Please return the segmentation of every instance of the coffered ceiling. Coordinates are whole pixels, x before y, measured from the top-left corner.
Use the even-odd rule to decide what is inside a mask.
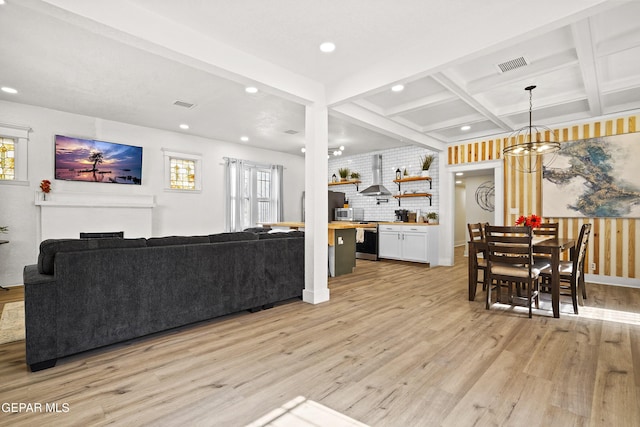
[[[525,86],[538,85],[533,92],[533,121],[547,126],[640,110],[640,1],[582,0],[550,1],[496,0],[489,2],[422,0],[384,1],[380,0],[322,1],[279,0],[267,2],[255,0],[222,1],[114,0],[107,3],[96,0],[8,0],[0,8],[1,86],[16,87],[18,94],[0,93],[0,99],[243,144],[297,154],[304,145],[305,97],[289,89],[297,84],[323,88],[329,103],[329,147],[345,145],[347,155],[410,144],[442,149],[449,143],[506,133],[527,124],[529,101]],[[264,65],[241,74],[224,67],[232,61]],[[327,40],[335,42],[337,50],[329,55],[318,51],[318,45]],[[257,94],[245,93],[247,83],[259,87]],[[405,86],[401,93],[389,90],[396,83]],[[195,105],[190,108],[175,105],[176,101]],[[178,129],[180,123],[190,124],[188,131]]]

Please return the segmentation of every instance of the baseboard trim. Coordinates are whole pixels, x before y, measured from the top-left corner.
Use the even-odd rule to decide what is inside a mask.
[[[636,288],[640,288],[640,279],[627,278],[621,277],[599,275],[585,274],[585,282],[590,283],[607,285],[627,287]]]

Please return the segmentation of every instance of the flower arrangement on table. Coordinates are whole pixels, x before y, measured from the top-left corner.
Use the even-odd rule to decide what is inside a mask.
[[[40,188],[44,196],[46,197],[46,193],[47,195],[51,190],[51,183],[49,180],[45,179],[43,180],[42,180],[40,184]]]
[[[528,216],[521,216],[516,220],[515,225],[521,225],[528,226],[534,228],[539,228],[542,223],[542,219],[539,215],[532,214]]]

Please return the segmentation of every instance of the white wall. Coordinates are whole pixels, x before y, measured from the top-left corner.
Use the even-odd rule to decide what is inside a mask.
[[[282,164],[284,168],[284,221],[300,220],[301,214],[301,196],[304,189],[304,157],[259,149],[236,144],[137,126],[25,105],[0,101],[0,123],[28,126],[32,128],[28,144],[28,185],[9,185],[0,183],[0,225],[9,225],[9,233],[0,235],[0,239],[10,240],[10,244],[0,245],[0,284],[9,285],[22,284],[22,268],[37,261],[39,211],[34,202],[40,181],[46,179],[52,180],[52,192],[135,195],[154,195],[157,206],[153,210],[152,236],[209,234],[223,231],[225,214],[224,194],[223,157],[234,157],[264,163]],[[91,138],[143,147],[142,186],[99,183],[59,181],[54,179],[54,134]],[[203,174],[202,193],[188,194],[163,191],[163,158],[162,147],[173,151],[198,153],[202,155]]]
[[[455,246],[464,245],[467,241],[467,234],[468,232],[466,218],[466,189],[464,185],[455,185],[455,220],[454,243]]]

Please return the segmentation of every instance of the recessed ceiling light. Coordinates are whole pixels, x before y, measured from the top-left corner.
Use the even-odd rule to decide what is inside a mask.
[[[460,180],[456,180],[455,183],[458,184],[462,184],[462,181]]]
[[[12,94],[17,94],[18,91],[16,89],[9,87],[3,87],[0,89],[4,92]]]
[[[179,127],[184,130],[185,130],[189,129],[189,125],[187,124],[180,124]]]
[[[460,128],[462,131],[466,131],[470,129],[472,127],[468,125],[465,125]]]
[[[301,150],[302,153],[305,153],[306,152],[306,148],[304,147],[302,147]]]
[[[249,137],[245,136],[241,136],[240,139],[241,141],[245,142],[249,141]]]
[[[392,86],[391,90],[394,92],[400,92],[404,90],[404,85],[400,84],[399,84]]]
[[[454,175],[459,176],[463,176],[463,172],[458,172]]]
[[[5,4],[5,0],[0,0],[0,5],[4,5]]]
[[[245,90],[247,93],[254,94],[258,92],[258,90],[257,88],[252,86],[249,86],[245,88]]]
[[[325,53],[330,53],[334,51],[336,47],[334,43],[330,42],[325,42],[320,45],[320,50]]]

